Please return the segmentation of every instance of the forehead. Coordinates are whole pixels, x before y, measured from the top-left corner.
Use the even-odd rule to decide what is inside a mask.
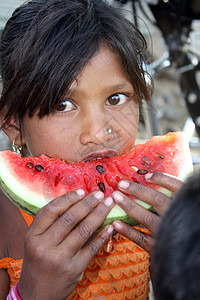
[[[69,90],[70,94],[75,92],[77,93],[82,92],[86,89],[92,90],[111,89],[111,88],[115,89],[122,89],[131,86],[132,88],[131,82],[128,75],[122,66],[120,59],[117,53],[105,46],[101,46],[97,53],[96,53],[73,82],[72,83]]]

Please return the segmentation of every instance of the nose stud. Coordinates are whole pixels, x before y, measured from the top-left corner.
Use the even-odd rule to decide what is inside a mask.
[[[110,128],[108,128],[107,131],[108,134],[112,134],[112,129]]]

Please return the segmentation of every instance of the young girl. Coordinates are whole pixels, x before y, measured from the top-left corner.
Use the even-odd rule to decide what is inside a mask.
[[[38,156],[44,153],[51,157],[60,157],[69,163],[126,154],[132,149],[136,137],[139,114],[139,104],[142,99],[150,100],[151,89],[145,73],[143,54],[146,44],[138,30],[117,11],[101,0],[32,0],[18,8],[8,22],[1,36],[1,70],[3,89],[0,103],[1,127],[16,147],[26,145],[31,155]],[[118,186],[121,192],[117,191],[105,200],[102,192],[98,191],[84,198],[84,190],[76,190],[54,200],[41,209],[34,220],[17,208],[1,193],[0,202],[0,299],[56,300],[63,299],[127,299],[148,299],[149,260],[154,244],[154,236],[162,215],[170,204],[170,199],[156,191],[133,182],[121,181]],[[151,233],[141,228],[133,228],[119,221],[115,221],[98,234],[95,233],[113,206],[117,202],[128,214],[146,227]],[[181,185],[180,181],[163,174],[148,174],[145,179],[175,192]],[[153,206],[158,214],[151,213],[130,199],[127,195],[133,195]],[[112,244],[108,243],[113,235]]]

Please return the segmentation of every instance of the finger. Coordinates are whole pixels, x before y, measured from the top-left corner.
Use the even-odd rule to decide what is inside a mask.
[[[81,248],[96,231],[102,224],[108,214],[114,205],[114,201],[113,201],[112,197],[108,197],[101,202],[82,222],[73,230],[63,242],[63,247],[68,247],[68,248],[71,253],[75,253]]]
[[[80,264],[78,265],[82,264],[82,268],[85,269],[87,268],[89,263],[94,256],[96,255],[106,242],[108,242],[112,237],[114,231],[114,227],[111,225],[107,225],[109,226],[104,227],[104,229],[96,236],[89,242],[78,252],[77,257],[77,262]],[[84,256],[84,260],[83,258]]]
[[[152,253],[155,243],[155,239],[151,236],[136,229],[126,224],[121,221],[117,220],[115,220],[112,224],[115,230],[135,243],[139,246],[141,247],[150,254]]]
[[[147,173],[145,176],[145,178],[147,182],[155,184],[165,188],[173,192],[177,192],[181,187],[183,183],[180,179],[174,176],[168,174],[162,173]]]
[[[32,235],[39,235],[45,232],[57,219],[61,215],[68,209],[83,198],[85,194],[84,190],[80,189],[79,190],[73,191],[70,192],[64,195],[49,202],[49,203],[39,210],[29,230],[29,233],[30,231]]]
[[[128,187],[124,188],[124,181],[120,181],[122,182],[119,182],[119,189],[123,191],[125,193],[133,196],[137,199],[141,200],[152,206],[156,211],[159,215],[161,215],[166,211],[169,206],[170,202],[171,204],[171,199],[161,192],[155,190],[149,187],[139,184],[135,182],[131,182],[125,181],[126,184],[127,182],[127,186]]]
[[[76,203],[62,214],[54,223],[48,230],[49,231],[45,233],[45,237],[43,237],[43,241],[45,239],[48,241],[50,238],[54,243],[56,245],[60,244],[68,235],[74,227],[86,217],[91,211],[92,210],[103,200],[104,196],[103,192],[99,191],[98,191],[89,195],[77,203]]]
[[[154,234],[156,231],[158,227],[159,221],[159,217],[155,214],[148,210],[143,207],[134,200],[131,199],[125,195],[117,191],[116,190],[113,194],[113,198],[116,203],[125,210],[125,211],[128,215],[129,216],[145,226],[146,227]]]

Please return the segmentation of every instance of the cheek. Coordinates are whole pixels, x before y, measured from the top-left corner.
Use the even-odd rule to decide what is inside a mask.
[[[35,121],[31,119],[23,123],[22,129],[22,133],[23,137],[28,149],[32,155],[37,156],[38,156],[44,153],[48,155],[52,150],[53,148],[56,149],[56,145],[58,145],[57,141],[55,140],[60,139],[57,128],[52,126],[49,124],[46,125],[45,123],[39,120]]]
[[[139,109],[137,104],[132,104],[128,106],[127,105],[126,109],[122,109],[118,116],[116,124],[117,124],[119,132],[119,141],[120,149],[119,154],[122,155],[131,151],[134,145],[137,133],[139,117]]]
[[[30,126],[27,126],[29,124],[25,124],[27,125],[25,126],[23,126],[22,133],[24,140],[25,143],[31,155],[38,156],[42,154],[42,153],[46,153],[47,145],[49,145],[51,142],[51,134],[52,133],[43,131],[42,127],[40,127],[34,124],[30,124]]]
[[[137,133],[139,118],[139,108],[138,104],[133,103],[135,104],[130,103],[125,109],[121,111],[121,116],[119,119],[119,124],[124,132],[124,134],[130,137],[135,139]]]
[[[41,154],[45,154],[51,157],[59,157],[68,161],[71,156],[72,158],[72,140],[75,149],[77,142],[76,126],[71,126],[65,121],[58,121],[44,119],[40,120],[36,120],[28,119],[22,125],[22,133],[24,140],[31,155],[36,156],[40,156]]]

